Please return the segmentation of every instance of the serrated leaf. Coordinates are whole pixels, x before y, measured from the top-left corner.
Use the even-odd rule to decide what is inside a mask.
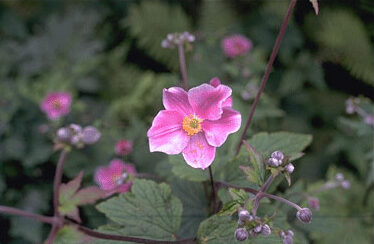
[[[181,7],[175,4],[171,5],[161,1],[143,1],[138,4],[133,4],[130,8],[128,17],[123,22],[124,25],[129,28],[130,34],[137,38],[137,44],[148,52],[152,57],[166,65],[175,71],[178,67],[177,51],[174,49],[165,49],[161,47],[161,41],[165,38],[168,33],[191,31],[190,22],[186,14]]]
[[[237,227],[236,221],[231,220],[231,217],[225,216],[217,216],[215,215],[203,221],[200,225],[197,235],[198,243],[201,244],[226,244],[237,243],[234,237],[235,230]],[[244,243],[249,243],[247,242],[241,242]]]
[[[243,202],[248,198],[248,194],[242,189],[239,189],[229,188],[229,193],[233,199],[234,200],[238,200]]]
[[[280,151],[291,158],[295,158],[299,157],[301,152],[310,144],[312,140],[312,136],[308,134],[303,134],[288,132],[278,132],[272,133],[263,132],[256,134],[248,140],[249,144],[253,146],[255,149],[263,154],[265,158],[270,156],[273,151]]]
[[[219,216],[230,216],[236,212],[238,208],[242,205],[240,200],[232,200],[223,204],[223,205],[221,209],[217,214]]]
[[[73,196],[77,191],[79,188],[80,187],[83,175],[83,171],[81,171],[74,179],[65,184],[61,184],[60,188],[60,192],[59,199],[60,204],[63,204],[70,201]]]
[[[72,243],[76,244],[87,243],[87,241],[91,238],[89,238],[82,233],[78,231],[75,227],[71,226],[65,225],[58,231],[56,238],[53,243],[56,244],[72,244]]]
[[[172,155],[170,156],[169,157],[169,162],[171,163],[172,167],[172,171],[174,174],[182,179],[199,182],[201,182],[209,180],[209,173],[205,170],[197,169],[193,168],[187,164],[181,155]]]
[[[97,205],[97,209],[108,217],[112,221],[116,223],[118,231],[122,234],[136,237],[140,237],[159,240],[175,240],[181,224],[182,208],[182,202],[171,194],[171,188],[165,183],[158,184],[149,180],[136,179],[132,187],[132,191],[110,199]]]

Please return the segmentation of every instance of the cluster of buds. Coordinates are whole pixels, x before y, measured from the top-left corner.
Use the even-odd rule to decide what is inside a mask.
[[[267,162],[267,165],[274,168],[281,166],[283,163],[284,155],[282,152],[278,151],[274,151],[271,155]],[[294,170],[294,165],[291,163],[287,163],[286,161],[284,168],[284,170],[291,174]]]
[[[361,99],[359,98],[350,98],[346,100],[346,111],[348,114],[352,114],[356,113],[360,115],[364,120],[365,123],[370,126],[374,126],[374,115],[372,115],[368,113],[363,109],[359,106],[361,102]]]
[[[271,233],[271,229],[269,225],[261,223],[261,219],[259,217],[250,215],[250,213],[246,210],[240,210],[238,214],[239,218],[238,223],[238,227],[235,232],[235,237],[237,241],[244,241],[248,239],[249,235],[254,238],[261,234],[261,235],[266,236],[270,235]]]
[[[335,178],[340,186],[344,189],[349,189],[351,185],[349,180],[345,180],[344,175],[341,173],[337,173],[335,177]]]
[[[174,48],[179,45],[186,43],[191,43],[195,41],[195,36],[192,34],[186,31],[187,32],[179,33],[171,33],[167,35],[166,39],[165,39],[161,42],[161,46],[164,48]]]
[[[101,136],[101,133],[93,126],[87,126],[83,128],[79,125],[75,124],[70,124],[69,126],[58,129],[57,134],[57,139],[59,143],[62,143],[72,145],[77,147],[80,148],[87,144],[88,145],[93,144],[97,142]]]
[[[288,230],[286,231],[281,231],[280,234],[281,239],[282,237],[283,243],[284,244],[293,244],[293,240],[294,234],[292,230]]]

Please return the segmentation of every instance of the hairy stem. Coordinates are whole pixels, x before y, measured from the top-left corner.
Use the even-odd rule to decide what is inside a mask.
[[[276,175],[271,174],[268,178],[267,180],[260,189],[258,193],[257,193],[255,197],[253,206],[252,211],[252,215],[256,216],[256,213],[263,195],[262,194],[266,191],[273,181],[276,176]]]
[[[212,172],[211,167],[210,165],[209,167],[210,183],[211,183],[212,195],[213,212],[215,213],[217,211],[216,207],[217,209],[216,196],[216,192],[215,185]]]
[[[180,71],[182,79],[182,87],[186,90],[188,90],[189,86],[187,76],[187,71],[185,58],[184,47],[184,43],[183,42],[178,45],[178,52],[180,68]]]
[[[6,214],[12,215],[16,215],[29,218],[42,222],[50,224],[54,224],[54,218],[33,213],[21,210],[16,208],[4,206],[0,206],[0,212]]]
[[[70,224],[74,225],[82,232],[89,236],[101,239],[120,241],[124,241],[136,243],[153,244],[196,244],[196,238],[192,238],[174,241],[173,241],[151,240],[142,238],[132,237],[102,233],[88,228],[75,223],[69,220],[65,220]]]
[[[67,152],[66,150],[62,150],[58,161],[55,173],[53,189],[53,196],[54,214],[55,216],[59,216],[60,215],[58,210],[59,202],[59,192],[62,178],[63,172],[63,168],[65,160],[66,160]]]
[[[271,54],[264,74],[261,81],[259,89],[257,93],[254,101],[251,108],[249,116],[248,116],[246,124],[236,148],[236,154],[238,154],[239,153],[242,142],[245,138],[250,125],[257,105],[264,89],[270,73],[272,69],[273,64],[277,55],[280,45],[284,35],[291,16],[297,0],[291,0],[289,7],[282,24],[275,43]]]
[[[260,193],[260,198],[266,197],[267,198],[275,200],[286,204],[298,210],[298,211],[302,209],[301,207],[293,202],[290,201],[284,198],[274,195],[266,193]]]

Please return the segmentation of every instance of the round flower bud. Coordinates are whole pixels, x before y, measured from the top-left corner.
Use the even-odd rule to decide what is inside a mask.
[[[294,237],[294,232],[292,230],[288,230],[286,233],[286,235],[288,235]]]
[[[280,161],[274,158],[269,158],[269,160],[267,162],[269,166],[274,167],[278,167],[281,163]]]
[[[283,240],[283,244],[293,244],[293,237],[289,235],[285,236],[285,238]]]
[[[253,230],[255,231],[253,232],[260,233],[262,231],[262,227],[263,226],[260,225],[256,226]]]
[[[88,126],[84,128],[82,134],[82,138],[81,138],[83,143],[88,144],[93,144],[97,142],[101,136],[101,134],[95,127],[91,126]]]
[[[296,216],[301,222],[306,223],[310,223],[312,218],[312,213],[310,209],[306,208],[303,208],[297,212]]]
[[[286,165],[285,170],[289,173],[291,174],[294,170],[294,165],[290,163]]]
[[[349,189],[351,185],[350,182],[351,181],[345,180],[341,182],[341,187],[344,189]]]
[[[261,234],[264,236],[267,236],[271,234],[271,227],[270,229],[269,225],[265,224],[262,226]]]
[[[286,233],[283,231],[281,231],[280,234],[279,234],[282,239],[286,237]]]
[[[346,112],[349,114],[353,114],[355,111],[356,110],[355,105],[352,99],[347,99],[346,102]]]
[[[284,158],[284,154],[282,152],[278,151],[274,151],[271,155],[271,157],[276,159],[280,161],[282,161]]]
[[[239,220],[244,221],[242,222],[249,221],[253,220],[253,218],[247,210],[240,210],[238,216],[239,216]]]
[[[308,206],[312,209],[318,211],[320,208],[319,199],[314,197],[310,197],[308,200]]]
[[[70,140],[71,136],[71,133],[69,129],[67,128],[59,128],[57,132],[57,136],[58,140],[66,142]]]
[[[164,39],[161,43],[161,47],[164,48],[169,48],[170,46],[169,41],[166,39]]]
[[[80,125],[74,124],[70,124],[69,127],[73,132],[74,134],[78,134],[82,132],[82,127]]]
[[[344,180],[344,175],[341,173],[337,173],[335,177],[337,179],[335,180],[342,181]]]
[[[244,228],[238,228],[237,230],[236,228],[235,235],[236,240],[241,241],[245,241],[248,237],[248,231]]]

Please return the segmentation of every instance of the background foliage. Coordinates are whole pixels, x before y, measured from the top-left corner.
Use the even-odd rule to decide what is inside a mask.
[[[160,202],[160,211],[172,211],[173,218],[160,222],[158,226],[167,225],[165,232],[143,225],[148,235],[137,236],[173,239],[172,232],[182,237],[198,236],[223,238],[223,243],[230,243],[235,228],[222,217],[208,217],[207,201],[201,181],[208,179],[207,172],[193,170],[181,161],[181,157],[149,152],[146,132],[154,116],[162,106],[161,100],[162,88],[179,84],[177,54],[175,50],[162,49],[160,43],[167,33],[187,30],[196,33],[197,41],[187,53],[189,78],[191,85],[198,85],[216,76],[233,88],[235,109],[241,111],[243,118],[247,115],[288,3],[288,1],[222,1],[196,0],[174,1],[122,1],[118,0],[64,1],[4,1],[0,3],[0,204],[51,215],[51,185],[56,159],[52,144],[52,133],[60,126],[73,122],[98,125],[103,135],[98,144],[72,153],[68,158],[65,171],[67,179],[75,177],[83,168],[85,172],[83,185],[93,185],[92,174],[98,166],[107,164],[114,156],[114,145],[117,140],[125,138],[134,141],[134,150],[125,160],[135,164],[138,172],[159,174],[168,185],[136,180],[132,194],[116,197],[97,206],[98,212],[93,206],[81,207],[82,220],[90,226],[109,231],[131,231],[131,206],[148,191],[156,193],[148,204],[142,201],[139,205],[143,211],[154,211],[149,203]],[[285,195],[318,187],[337,172],[343,172],[352,183],[350,191],[337,190],[318,194],[322,209],[314,215],[312,224],[303,226],[294,221],[294,213],[284,206],[270,205],[260,209],[264,212],[279,208],[282,226],[297,229],[295,243],[371,243],[374,239],[373,227],[374,175],[373,130],[358,116],[345,114],[345,101],[348,97],[361,95],[368,112],[373,114],[374,84],[374,25],[372,21],[374,5],[368,0],[320,1],[320,16],[315,16],[308,1],[298,1],[295,13],[282,44],[279,55],[248,135],[253,143],[266,152],[266,137],[275,135],[256,132],[288,131],[313,135],[313,141],[303,158],[297,162],[290,189],[283,180],[270,189]],[[0,215],[0,243],[41,243],[49,228],[35,221],[16,217],[9,218]],[[40,102],[49,91],[69,91],[73,96],[72,113],[63,121],[49,123],[38,107]],[[253,41],[254,48],[247,56],[233,60],[226,60],[219,45],[224,35],[241,32]],[[215,177],[229,181],[229,176],[241,184],[234,172],[220,174],[233,168],[224,164],[231,156],[239,133],[230,137],[224,146],[218,150],[214,166]],[[123,216],[112,216],[109,209],[121,207],[123,203]],[[60,234],[75,239],[74,231],[67,228]],[[112,221],[107,222],[103,213]]]

